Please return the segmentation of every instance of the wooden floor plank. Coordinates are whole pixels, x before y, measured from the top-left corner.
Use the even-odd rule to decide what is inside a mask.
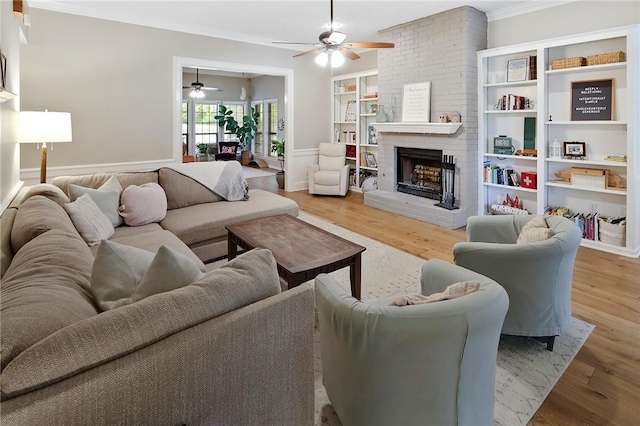
[[[597,326],[593,332],[529,424],[537,426],[600,425],[637,425],[640,415],[640,302],[640,260],[580,247],[575,263],[572,296],[572,315]],[[465,229],[450,230],[373,208],[364,205],[362,194],[351,192],[345,197],[313,196],[304,191],[286,192],[278,190],[274,177],[249,179],[250,187],[276,192],[297,202],[304,211],[378,241],[424,259],[435,258],[452,261],[452,248],[455,242],[466,240]]]

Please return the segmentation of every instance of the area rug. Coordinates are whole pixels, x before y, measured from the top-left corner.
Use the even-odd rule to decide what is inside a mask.
[[[275,172],[262,169],[245,166],[243,166],[243,174],[245,178],[245,179],[252,178],[261,177],[274,176]]]
[[[593,330],[594,326],[578,319],[572,318],[571,328],[567,334],[557,337],[553,352],[547,351],[545,345],[533,339],[520,337],[503,336],[500,341],[497,361],[495,411],[495,425],[508,426],[526,425],[535,413]],[[332,224],[302,211],[300,219],[368,248],[362,255],[362,297],[364,301],[401,294],[414,294],[419,291],[420,267],[426,261],[361,235]],[[315,425],[341,426],[341,422],[332,407],[323,387],[318,334],[316,329],[315,356]],[[349,289],[349,275],[348,268],[331,273],[345,288]]]

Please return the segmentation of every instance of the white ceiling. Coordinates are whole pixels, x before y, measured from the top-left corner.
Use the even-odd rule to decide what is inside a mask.
[[[309,50],[313,46],[287,45],[272,45],[271,41],[287,41],[315,43],[319,34],[327,29],[330,18],[330,0],[251,1],[245,0],[203,0],[195,1],[143,0],[128,1],[120,0],[27,0],[30,7],[198,34],[298,50]],[[469,5],[486,13],[490,21],[579,0],[496,0],[492,1],[476,0],[457,1],[415,0],[404,1],[380,0],[334,0],[334,20],[347,36],[347,41],[383,41],[378,36],[378,31],[465,5]]]

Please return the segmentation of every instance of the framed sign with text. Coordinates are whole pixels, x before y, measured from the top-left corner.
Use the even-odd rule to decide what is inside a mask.
[[[571,83],[571,121],[606,120],[614,120],[614,98],[615,88],[614,79],[603,79],[601,80],[577,81]]]
[[[529,65],[529,58],[520,58],[516,59],[511,59],[507,61],[506,80],[507,82],[511,82],[524,81],[528,79]]]
[[[402,118],[402,122],[430,122],[430,103],[431,83],[429,80],[428,82],[405,84],[403,88]]]

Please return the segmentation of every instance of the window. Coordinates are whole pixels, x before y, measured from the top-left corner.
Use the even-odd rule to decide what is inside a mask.
[[[218,137],[218,127],[217,122],[214,117],[218,114],[218,107],[217,103],[208,103],[197,101],[195,103],[195,122],[194,139],[196,148],[199,144],[217,145]]]
[[[264,155],[264,134],[263,105],[261,101],[256,103],[252,103],[252,106],[259,115],[257,125],[257,129],[255,136],[255,143],[253,153],[260,155]]]
[[[277,139],[278,125],[278,105],[277,101],[266,101],[265,104],[265,108],[267,111],[267,119],[268,127],[267,131],[268,145],[268,155],[275,157],[277,157],[276,153],[273,150],[271,142]]]
[[[241,104],[224,104],[227,108],[229,110],[233,111],[233,116],[241,126],[243,122],[243,117],[245,114],[245,104],[243,103]],[[237,141],[237,136],[225,129],[223,139],[225,141]]]

